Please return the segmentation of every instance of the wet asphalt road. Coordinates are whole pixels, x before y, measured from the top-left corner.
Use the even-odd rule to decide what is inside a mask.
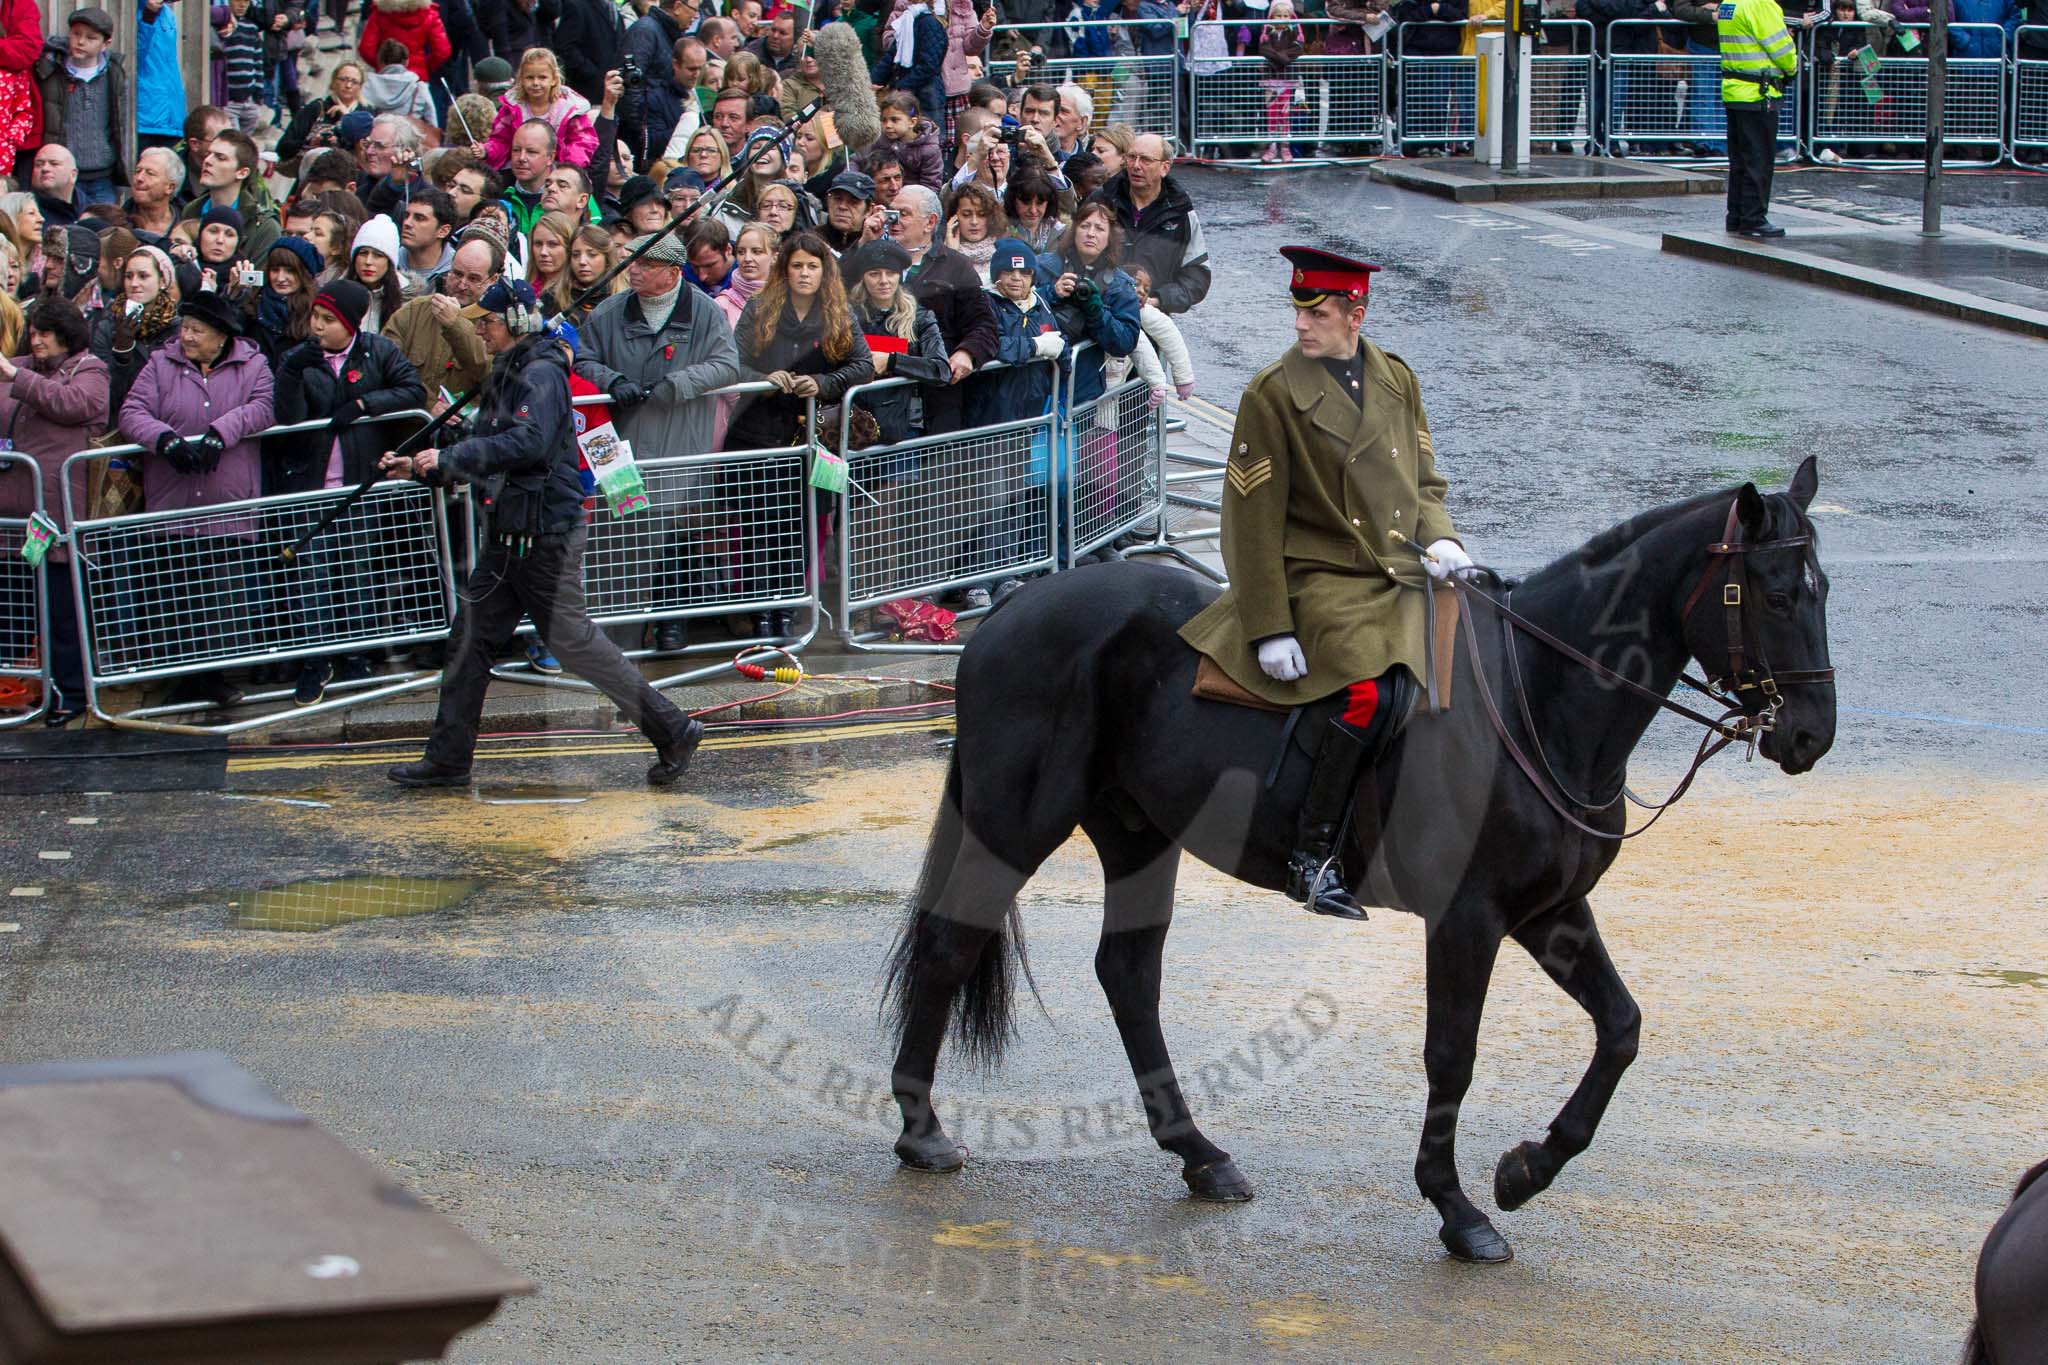
[[[999,1077],[942,1071],[978,1160],[956,1179],[903,1175],[891,1161],[873,986],[938,790],[938,736],[925,726],[708,747],[686,793],[656,798],[637,785],[646,752],[624,741],[507,742],[476,795],[387,792],[378,753],[243,754],[226,792],[0,798],[0,852],[13,887],[0,936],[0,1060],[221,1047],[544,1284],[458,1352],[466,1361],[945,1358],[1442,1360],[1947,1360],[1967,1319],[1969,1259],[2017,1171],[2038,1158],[2039,1031],[2048,949],[2035,819],[2044,757],[2039,344],[1656,253],[1657,230],[1718,220],[1708,199],[1557,212],[1461,209],[1331,170],[1279,178],[1189,172],[1222,262],[1213,298],[1190,331],[1205,394],[1222,404],[1288,341],[1275,246],[1300,239],[1384,260],[1368,329],[1420,371],[1456,516],[1482,560],[1525,570],[1643,507],[1747,477],[1774,484],[1814,452],[1844,722],[1834,755],[1804,780],[1739,766],[1717,774],[1595,894],[1647,1021],[1644,1050],[1594,1149],[1528,1210],[1501,1221],[1520,1259],[1492,1274],[1444,1263],[1408,1174],[1421,1107],[1420,925],[1400,915],[1339,927],[1191,869],[1169,958],[1166,1024],[1206,1129],[1243,1160],[1261,1195],[1239,1209],[1187,1204],[1174,1167],[1131,1130],[1129,1079],[1089,967],[1100,889],[1089,860],[1071,848],[1032,885],[1026,911],[1048,1008]],[[1461,1166],[1476,1197],[1498,1151],[1539,1131],[1582,1067],[1589,1036],[1580,1015],[1522,962],[1503,969],[1462,1131]],[[331,892],[328,909],[450,902],[440,912],[299,933],[236,926],[261,887],[360,874],[439,880]],[[1659,729],[1643,765],[1660,776],[1681,734]]]

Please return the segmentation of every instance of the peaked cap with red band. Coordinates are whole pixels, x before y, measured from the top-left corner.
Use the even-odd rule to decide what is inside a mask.
[[[1290,286],[1292,300],[1298,308],[1312,308],[1332,295],[1363,303],[1368,296],[1371,275],[1381,270],[1382,266],[1353,260],[1319,249],[1302,246],[1286,246],[1279,250],[1292,267]]]

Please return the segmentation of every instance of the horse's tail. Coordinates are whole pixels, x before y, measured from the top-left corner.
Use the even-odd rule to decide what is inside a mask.
[[[884,1012],[891,1016],[899,1052],[923,992],[931,988],[928,978],[946,953],[960,951],[956,929],[938,913],[939,900],[956,870],[965,833],[962,815],[960,758],[957,744],[949,766],[944,792],[906,918],[885,966]],[[1032,987],[1016,897],[1011,894],[993,926],[993,932],[981,938],[972,967],[950,1002],[951,1030],[955,1043],[970,1063],[994,1067],[1014,1034],[1015,977],[1020,967]]]

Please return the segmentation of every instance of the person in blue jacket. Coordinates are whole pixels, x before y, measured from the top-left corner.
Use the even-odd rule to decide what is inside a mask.
[[[1046,298],[1037,287],[1038,254],[1019,237],[997,239],[989,264],[989,301],[999,332],[996,358],[1003,367],[973,375],[969,406],[987,425],[1040,418],[1051,409],[1055,391],[1067,370],[1071,347]],[[953,570],[962,577],[975,567],[1041,556],[1046,519],[1036,513],[1045,503],[1054,446],[1049,432],[1034,432],[1025,478],[989,507],[962,544]],[[969,608],[989,606],[993,598],[987,585],[976,585],[963,595]],[[994,596],[1006,596],[1021,580],[1006,577],[994,585]]]
[[[1957,26],[1950,31],[1951,55],[1961,58],[1995,59],[2003,56],[2011,45],[2018,7],[2016,0],[1954,0],[1952,23]],[[2007,31],[1993,32],[1991,25]]]
[[[176,11],[163,0],[137,0],[135,123],[139,148],[173,147],[180,142],[189,109],[179,56],[179,35]]]
[[[1121,256],[1121,233],[1109,204],[1091,200],[1076,211],[1074,222],[1055,248],[1038,257],[1037,276],[1039,292],[1047,298],[1062,332],[1070,341],[1093,343],[1074,360],[1073,401],[1076,408],[1091,401],[1103,392],[1103,361],[1106,356],[1128,357],[1135,349],[1141,332],[1140,305],[1133,280],[1116,265]]]
[[[950,40],[946,24],[933,14],[929,0],[914,0],[901,11],[886,34],[879,36],[881,55],[870,70],[873,83],[910,93],[917,99],[922,115],[943,129],[945,98],[943,68]]]

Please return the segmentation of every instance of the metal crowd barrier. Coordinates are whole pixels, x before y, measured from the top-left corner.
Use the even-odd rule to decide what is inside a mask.
[[[1181,86],[1180,39],[1173,19],[1092,21],[1063,24],[1004,24],[996,33],[1016,33],[1035,45],[1062,49],[1083,34],[1106,33],[1112,46],[1126,48],[1124,52],[1098,56],[1050,55],[1033,63],[1030,83],[1052,85],[1073,83],[1087,90],[1093,102],[1093,127],[1100,128],[1114,122],[1127,124],[1137,132],[1158,134],[1174,140],[1179,135]],[[1157,42],[1150,34],[1162,27],[1169,30],[1168,51],[1146,54],[1138,46]]]
[[[1330,145],[1379,151],[1384,143],[1386,61],[1380,52],[1357,56],[1303,55],[1281,76],[1274,76],[1264,59],[1255,52],[1223,58],[1190,58],[1188,63],[1191,117],[1190,138],[1199,156],[1223,152],[1222,160],[1246,155],[1269,143]],[[1330,19],[1295,21],[1310,39],[1336,26]],[[1210,20],[1194,27],[1229,33],[1257,25]]]
[[[854,628],[853,614],[902,598],[928,596],[978,584],[1056,569],[1058,412],[1056,407],[1035,417],[850,452],[848,489],[842,497],[835,558],[838,582],[832,608],[843,644],[867,652],[957,652],[959,646],[886,643],[881,632]],[[884,377],[848,391],[842,407],[841,443],[848,441],[851,408],[859,396],[913,382]],[[1032,365],[1054,365],[1052,360],[1033,360]]]
[[[751,647],[797,653],[816,636],[820,622],[815,572],[815,497],[808,484],[809,446],[787,448],[673,456],[634,451],[650,504],[647,508],[616,517],[600,494],[590,512],[583,577],[590,616],[601,627],[689,622],[716,623],[720,618],[769,611],[803,612],[804,620],[792,636],[777,638],[740,637],[721,630],[670,652],[631,646],[628,658],[716,656],[719,663],[652,679],[658,690],[730,672],[733,657]],[[542,675],[522,663],[494,668],[494,678],[591,691],[582,678]],[[779,392],[772,384],[754,381],[721,388],[706,397],[727,398]],[[573,400],[577,407],[608,406],[610,397],[598,393]],[[807,404],[807,430],[816,430],[815,401]],[[520,635],[534,634],[531,621],[521,622]]]
[[[50,707],[52,691],[48,597],[42,575],[64,569],[47,559],[41,569],[32,568],[22,557],[31,514],[45,511],[40,466],[31,456],[12,452],[0,452],[0,489],[13,502],[12,489],[25,484],[27,511],[20,515],[0,516],[0,676],[37,692],[32,705],[0,712],[0,730],[25,725],[43,715]]]
[[[1542,44],[1566,44],[1571,51],[1560,52],[1538,47],[1529,60],[1530,93],[1529,98],[1530,138],[1537,142],[1595,142],[1593,122],[1596,102],[1597,60],[1595,31],[1589,20],[1558,20],[1542,22]]]
[[[352,490],[342,488],[90,520],[71,505],[75,467],[110,456],[155,458],[132,444],[83,451],[68,458],[63,470],[73,584],[84,656],[87,702],[92,714],[111,725],[222,735],[268,726],[282,714],[307,716],[436,684],[437,672],[411,672],[336,685],[322,703],[215,725],[177,718],[212,709],[207,702],[172,703],[110,712],[103,695],[107,689],[294,660],[395,648],[447,639],[454,605],[445,504],[441,491],[408,481],[380,483],[288,566],[279,553]],[[269,428],[264,438],[329,431],[326,421]],[[367,419],[376,422],[421,422],[429,414],[414,410]],[[245,697],[247,704],[289,699],[286,689]]]
[[[1726,113],[1721,96],[1720,53],[1658,51],[1658,38],[1677,46],[1687,43],[1687,26],[1666,21],[1618,20],[1609,24],[1606,32],[1603,143],[1611,151],[1624,142],[1630,156],[1640,159],[1681,158],[1696,144],[1704,144],[1717,153],[1725,153]],[[1786,97],[1780,102],[1777,141],[1780,148],[1799,146],[1810,66],[1811,40],[1806,30],[1791,30],[1799,55],[1799,73],[1786,87]],[[1617,41],[1650,50],[1616,50]]]
[[[1926,134],[1928,67],[1925,25],[1898,25],[1922,35],[1917,56],[1883,55],[1875,77],[1885,98],[1874,104],[1866,98],[1855,62],[1840,56],[1829,65],[1827,88],[1817,90],[1813,103],[1809,148],[1873,148],[1892,143],[1906,149],[1899,155],[1844,156],[1843,160],[1869,162],[1920,160]],[[1950,39],[1943,136],[1945,146],[1988,147],[1985,164],[1997,163],[2005,155],[2007,83],[2004,30],[1996,24],[1949,24]],[[1983,46],[1996,55],[1956,56],[1958,39],[1971,46]],[[1829,23],[1817,28],[1822,44],[1831,31],[1868,28],[1863,24],[1840,25]]]
[[[1070,569],[1083,557],[1159,518],[1164,509],[1163,408],[1149,406],[1149,387],[1134,368],[1126,382],[1081,405],[1073,402],[1073,375],[1069,375],[1067,415],[1061,434],[1062,482],[1065,491],[1063,564]]]
[[[2048,26],[2027,25],[2019,27],[2015,36],[2011,101],[2013,115],[2011,144],[2014,150],[2048,148]],[[2028,56],[2030,43],[2039,45],[2040,56]]]

